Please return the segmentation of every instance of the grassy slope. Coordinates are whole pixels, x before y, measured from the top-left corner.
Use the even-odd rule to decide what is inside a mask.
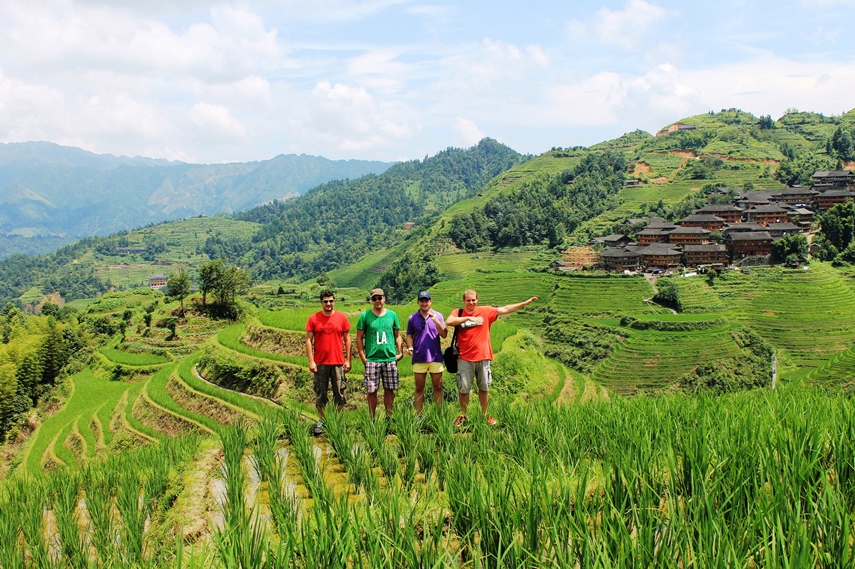
[[[846,368],[844,352],[853,339],[848,320],[841,321],[836,311],[852,302],[850,286],[833,268],[818,265],[812,272],[765,276],[761,270],[710,286],[700,279],[680,281],[681,296],[688,311],[717,312],[758,332],[779,351],[784,378],[800,379],[817,367],[828,371],[834,366]],[[447,248],[435,259],[445,279],[433,287],[436,308],[446,316],[459,302],[463,289],[476,288],[483,304],[504,305],[537,295],[541,301],[506,319],[512,338],[518,326],[539,333],[547,313],[568,313],[581,322],[601,323],[603,319],[624,315],[657,315],[668,311],[645,302],[654,292],[644,279],[588,278],[563,278],[530,270],[543,267],[543,251],[535,247],[521,250],[466,254]],[[613,224],[637,213],[643,204],[674,203],[710,183],[740,186],[750,180],[757,187],[772,187],[778,183],[764,176],[780,157],[777,145],[783,142],[804,149],[817,145],[837,127],[831,124],[800,123],[797,115],[781,120],[796,127],[751,135],[751,117],[729,113],[691,117],[681,121],[698,125],[699,129],[717,129],[723,135],[695,153],[701,156],[712,153],[725,156],[732,168],[721,170],[713,180],[686,180],[681,173],[693,156],[669,149],[669,138],[636,133],[597,146],[621,150],[635,163],[644,163],[643,171],[636,169],[644,184],[621,191],[619,207],[585,224],[575,237],[608,232]],[[674,336],[650,332],[632,332],[625,344],[595,370],[592,377],[602,384],[623,392],[639,386],[664,386],[691,365],[711,359],[729,348],[731,340],[720,330]],[[576,165],[585,151],[554,149],[497,177],[478,197],[455,204],[411,240],[392,250],[378,251],[329,275],[340,286],[355,287],[339,307],[354,320],[367,306],[359,296],[405,248],[443,239],[452,216],[479,207],[485,199],[517,189],[541,177],[557,173]],[[202,260],[196,253],[207,236],[218,232],[244,236],[254,231],[256,226],[220,218],[198,218],[141,229],[128,235],[129,244],[164,243],[169,249],[163,260],[174,266],[148,265],[127,257],[106,260],[138,266],[103,269],[113,279],[129,285],[154,272],[164,272]],[[302,332],[306,316],[316,309],[312,302],[316,287],[307,282],[281,306],[309,305],[304,309],[258,313],[264,325]],[[196,323],[198,330],[185,329],[183,340],[174,352],[160,331],[130,340],[135,352],[168,353],[179,359],[202,344],[193,338],[203,339],[215,331]],[[684,355],[700,345],[699,361],[684,358],[679,370],[661,362],[679,357],[664,352],[656,366],[647,354],[656,349],[668,351],[667,344],[681,345]],[[118,315],[126,308],[135,308],[151,301],[150,295],[128,296],[117,302],[103,300],[92,307],[102,313]],[[125,351],[106,350],[102,352],[114,364],[152,364],[161,356],[129,355]],[[253,351],[224,332],[219,343],[226,349],[236,349],[251,357],[278,358]],[[808,302],[780,305],[781,296],[810,296],[810,311],[802,309]],[[85,423],[76,422],[80,437],[91,447],[93,438]],[[584,390],[586,378],[568,371],[554,373],[571,379]],[[415,308],[414,304],[396,308],[403,323]],[[822,331],[824,341],[820,347],[805,329]],[[627,354],[649,361],[635,371]],[[518,339],[495,346],[519,351]],[[272,307],[285,298],[265,296]],[[103,263],[95,255],[77,262]],[[855,123],[852,112],[841,120]],[[63,437],[73,431],[66,421]]]

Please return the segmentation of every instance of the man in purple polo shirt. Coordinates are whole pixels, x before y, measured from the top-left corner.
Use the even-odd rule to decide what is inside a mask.
[[[430,372],[432,382],[434,403],[438,405],[442,402],[442,377],[444,369],[440,338],[447,338],[447,329],[442,315],[431,309],[432,300],[429,292],[423,290],[418,293],[419,310],[409,317],[406,332],[407,353],[411,355],[415,382],[415,408],[420,415],[423,407],[426,376]]]

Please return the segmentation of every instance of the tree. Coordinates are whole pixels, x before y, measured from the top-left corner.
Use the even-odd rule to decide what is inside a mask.
[[[182,316],[184,313],[184,299],[189,295],[191,287],[191,282],[190,277],[186,270],[181,269],[176,273],[171,273],[167,281],[167,284],[169,295],[179,299],[180,303],[180,309]]]
[[[807,259],[809,251],[809,245],[807,239],[804,235],[784,235],[781,239],[774,243],[772,249],[772,262],[786,262],[790,263],[797,262]]]
[[[198,268],[200,289],[202,293],[203,306],[207,306],[207,294],[214,291],[217,284],[220,280],[225,267],[225,262],[219,258],[202,264]]]
[[[838,251],[843,251],[852,242],[855,237],[855,202],[848,200],[846,202],[835,205],[819,217],[821,233]]]
[[[53,317],[48,317],[47,328],[47,332],[39,351],[42,374],[42,383],[49,384],[54,383],[61,369],[67,362],[68,357],[63,339],[62,333],[59,329]]]
[[[840,160],[852,160],[855,156],[855,151],[853,151],[853,142],[850,133],[839,126],[834,133],[831,142],[831,146],[834,151]]]

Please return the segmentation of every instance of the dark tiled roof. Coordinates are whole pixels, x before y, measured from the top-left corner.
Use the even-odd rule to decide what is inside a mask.
[[[617,247],[611,247],[603,250],[602,255],[603,258],[628,258],[639,257],[640,255],[639,251],[635,248]]]
[[[723,231],[725,234],[731,232],[736,232],[755,231],[762,230],[762,226],[754,222],[745,222],[739,223],[730,224],[725,227]]]
[[[723,219],[716,216],[712,214],[699,214],[695,214],[689,215],[679,220],[678,224],[679,223],[695,222],[698,223],[719,223],[724,221]]]
[[[669,232],[669,235],[707,235],[711,233],[710,231],[703,228],[697,227],[677,227]]]
[[[772,238],[768,231],[749,231],[745,232],[734,232],[727,235],[724,239],[731,241],[741,241],[764,240],[772,241]]]
[[[724,245],[714,244],[707,244],[703,245],[685,245],[682,250],[686,253],[703,252],[726,252],[726,248]]]
[[[786,208],[782,207],[778,204],[763,204],[750,209],[747,213],[751,214],[754,213],[786,213],[791,210]]]
[[[812,188],[804,187],[789,187],[782,191],[782,196],[793,195],[818,194],[818,191]]]
[[[641,250],[642,255],[681,255],[682,253],[680,248],[672,244],[660,243],[654,243],[645,247]]]
[[[830,189],[819,194],[819,197],[855,197],[855,192],[848,189]]]
[[[767,225],[767,229],[771,231],[772,230],[784,231],[791,230],[800,230],[799,226],[789,222],[783,223],[771,223]]]

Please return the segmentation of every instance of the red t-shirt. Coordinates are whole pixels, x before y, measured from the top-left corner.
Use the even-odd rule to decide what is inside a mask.
[[[477,306],[473,313],[468,313],[464,308],[462,316],[483,317],[483,325],[467,328],[459,327],[458,336],[459,358],[473,362],[493,359],[493,353],[490,338],[490,326],[498,318],[498,308],[491,306],[482,307]],[[456,315],[457,310],[452,314]]]
[[[327,318],[321,311],[311,315],[307,322],[306,331],[314,333],[314,360],[316,364],[331,365],[344,365],[344,335],[350,332],[350,324],[347,318],[343,313],[335,312]]]

